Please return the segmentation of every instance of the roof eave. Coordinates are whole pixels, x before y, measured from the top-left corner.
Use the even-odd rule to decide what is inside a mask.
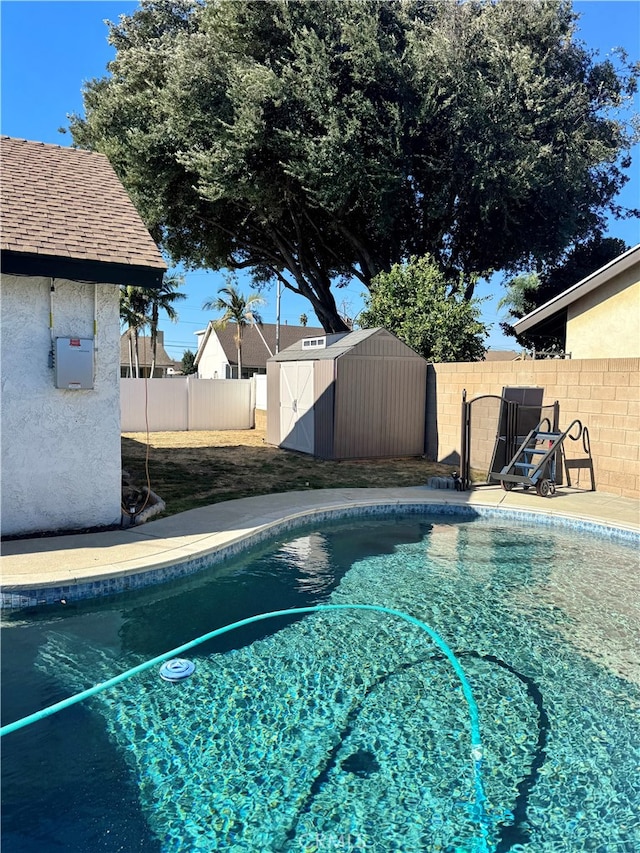
[[[203,353],[212,330],[214,324],[210,320],[205,330],[194,333],[200,335],[204,335],[199,343],[198,348],[196,354],[194,358],[194,366],[198,366],[201,354]]]
[[[640,244],[638,244],[591,274],[512,324],[513,328],[517,334],[521,334],[557,314],[579,299],[596,289],[616,275],[621,273],[639,261],[640,257]]]
[[[2,272],[8,274],[63,279],[93,283],[117,285],[132,285],[149,288],[160,288],[167,266],[150,266],[146,265],[115,263],[86,259],[63,257],[51,255],[24,253],[7,250],[2,250],[1,255]]]

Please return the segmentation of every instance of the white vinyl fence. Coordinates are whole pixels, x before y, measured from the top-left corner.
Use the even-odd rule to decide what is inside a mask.
[[[255,397],[255,384],[253,380],[200,379],[190,376],[168,379],[132,379],[124,378],[120,380],[121,432],[144,432],[148,428],[150,432],[168,431],[199,430],[251,429],[254,425]]]
[[[255,382],[256,389],[255,404],[256,409],[258,409],[266,411],[267,407],[267,378],[266,374],[256,374],[253,378]]]

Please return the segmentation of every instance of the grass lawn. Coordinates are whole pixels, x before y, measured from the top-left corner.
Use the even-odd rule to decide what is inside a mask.
[[[283,450],[266,444],[263,429],[236,431],[152,432],[149,437],[149,477],[152,490],[164,500],[167,508],[164,515],[170,515],[201,506],[243,497],[295,490],[358,487],[383,487],[424,485],[430,476],[449,474],[454,468],[418,458],[340,461],[324,461],[296,452]],[[146,433],[129,433],[122,436],[122,466],[134,479],[138,486],[146,484],[145,464]]]

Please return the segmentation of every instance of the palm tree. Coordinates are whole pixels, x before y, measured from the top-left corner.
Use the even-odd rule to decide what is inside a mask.
[[[120,320],[126,327],[128,332],[129,354],[129,375],[139,379],[139,352],[138,343],[139,333],[148,324],[149,303],[146,289],[137,286],[130,285],[121,287],[120,294]],[[133,368],[135,360],[135,375]]]
[[[213,323],[215,329],[224,329],[230,321],[237,324],[237,329],[235,335],[235,341],[237,348],[238,372],[238,378],[242,378],[242,365],[241,361],[242,339],[243,328],[250,324],[262,325],[261,317],[254,307],[265,304],[265,299],[258,294],[252,294],[245,298],[232,283],[218,290],[218,294],[225,294],[216,299],[208,301],[203,304],[203,309],[221,311],[225,313]]]
[[[171,322],[177,322],[178,314],[172,303],[186,298],[186,294],[178,292],[178,288],[183,284],[184,280],[183,276],[173,273],[164,275],[161,287],[156,289],[147,289],[149,304],[149,321],[152,357],[150,373],[150,377],[153,378],[156,362],[159,313],[161,309]]]

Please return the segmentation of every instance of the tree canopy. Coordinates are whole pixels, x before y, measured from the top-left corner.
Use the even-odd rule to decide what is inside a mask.
[[[419,259],[413,258],[406,264],[394,265],[389,273],[381,273],[375,279],[365,309],[360,316],[360,324],[365,328],[381,326],[392,332],[411,348],[429,361],[438,362],[471,361],[481,360],[485,353],[484,340],[488,331],[480,320],[480,299],[465,299],[461,292],[451,292],[450,284],[434,260],[427,256]]]
[[[451,283],[471,297],[475,280],[496,270],[515,271],[558,256],[571,241],[585,238],[600,227],[624,181],[632,135],[621,117],[624,100],[635,91],[636,75],[623,63],[597,62],[575,38],[576,17],[568,0],[420,2],[416,0],[326,0],[318,4],[293,0],[143,0],[139,9],[110,26],[110,41],[117,51],[107,77],[85,84],[83,116],[70,116],[74,144],[107,154],[148,225],[174,263],[192,267],[249,269],[257,286],[277,281],[308,299],[326,331],[345,330],[331,289],[354,277],[369,288],[374,277],[411,256],[430,254]]]
[[[183,375],[189,375],[196,374],[198,370],[195,364],[195,355],[192,350],[187,349],[183,353],[181,361],[181,370]]]

